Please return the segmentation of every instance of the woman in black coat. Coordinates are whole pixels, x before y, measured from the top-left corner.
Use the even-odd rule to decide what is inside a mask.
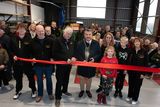
[[[98,42],[92,39],[92,30],[88,29],[86,31],[85,29],[84,36],[84,40],[80,41],[77,45],[76,56],[77,60],[87,62],[97,62],[99,59],[101,54],[101,50]],[[92,78],[93,77],[94,77],[96,72],[96,68],[92,67],[83,67],[80,66],[77,68],[77,72],[80,77],[80,86],[81,92],[79,93],[79,97],[82,97],[84,93],[84,87],[86,83],[86,92],[89,98],[93,97],[92,96],[91,92],[90,91],[91,84]]]
[[[131,101],[131,104],[137,104],[139,96],[141,85],[142,87],[143,78],[145,74],[145,72],[137,71],[131,71],[127,74],[129,74],[129,83],[128,94],[128,98],[126,98],[126,101]],[[140,66],[147,66],[148,62],[148,57],[147,53],[142,47],[142,43],[140,39],[139,38],[135,38],[134,43],[134,47],[131,53],[132,53],[131,56],[130,60],[131,65]]]

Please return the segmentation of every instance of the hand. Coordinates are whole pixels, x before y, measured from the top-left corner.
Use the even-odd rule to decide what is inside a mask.
[[[127,70],[124,70],[124,74],[127,74]]]
[[[33,65],[37,62],[35,62],[33,61],[32,64]],[[34,58],[33,58],[32,60],[37,60]]]
[[[83,62],[88,62],[85,60],[83,60]]]
[[[90,58],[90,61],[88,62],[94,62],[94,58]]]
[[[5,65],[0,65],[0,69],[4,69],[5,67]]]
[[[142,80],[145,76],[144,75],[140,75],[140,77]]]
[[[71,63],[71,59],[67,59],[67,63],[70,64]]]
[[[51,57],[50,61],[54,61]]]
[[[102,75],[103,78],[107,79],[107,76],[106,75]]]
[[[13,58],[16,62],[17,60],[17,56],[14,56]]]
[[[75,62],[76,60],[75,56],[74,58],[73,56],[71,59],[71,62]]]

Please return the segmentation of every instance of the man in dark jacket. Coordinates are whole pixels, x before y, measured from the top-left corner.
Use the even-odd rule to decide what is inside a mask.
[[[35,90],[36,92],[36,90],[34,78],[34,73],[32,69],[32,64],[28,62],[24,62],[20,61],[17,60],[17,57],[30,58],[32,57],[31,54],[32,51],[31,46],[32,39],[31,38],[29,35],[28,36],[26,32],[25,25],[22,23],[20,23],[17,28],[16,35],[12,37],[11,45],[12,47],[12,52],[11,50],[13,57],[14,55],[14,60],[15,60],[13,64],[14,76],[14,77],[16,81],[16,93],[13,98],[14,100],[18,99],[21,94],[21,92],[19,91],[21,91],[23,86],[22,77],[23,77],[23,73],[25,73],[28,78],[29,82],[29,87],[31,88],[32,92],[32,98],[35,98],[36,96]]]
[[[73,34],[73,29],[71,27],[67,26],[64,30],[63,35],[57,39],[55,44],[54,53],[55,60],[64,61],[68,61],[70,63],[71,61],[75,61],[75,58],[73,57],[74,51],[74,44],[72,40],[71,41],[72,32]],[[68,92],[69,74],[70,76],[71,65],[56,65],[56,79],[57,79],[55,95],[56,99],[55,105],[57,106],[60,105],[60,102],[62,94],[63,92],[66,95],[71,96],[72,94]]]
[[[56,36],[55,35],[51,33],[51,27],[49,26],[45,26],[45,33],[46,37],[50,38],[51,40],[52,38],[53,44],[55,42],[56,38]],[[53,63],[53,68],[52,73],[56,72],[55,71],[55,65]]]
[[[45,60],[52,61],[53,59],[53,43],[52,39],[46,37],[45,35],[45,31],[43,26],[41,25],[37,25],[36,28],[36,36],[33,40],[32,47],[33,58],[39,60]],[[53,100],[54,97],[53,96],[52,85],[52,81],[51,77],[52,73],[52,65],[36,63],[34,65],[34,69],[36,73],[37,77],[38,91],[38,95],[36,99],[36,102],[40,102],[43,96],[43,74],[45,74],[46,80],[46,82],[47,92],[50,100]]]
[[[56,36],[56,37],[60,37],[60,33],[61,34],[58,28],[57,29],[57,25],[55,21],[52,21],[51,24],[51,30],[52,34]]]
[[[101,50],[98,42],[92,39],[92,30],[90,29],[86,29],[84,32],[84,39],[77,44],[76,51],[76,56],[77,60],[87,62],[98,62],[100,59],[101,54]],[[84,67],[78,66],[77,71],[77,72],[80,77],[80,90],[81,90],[79,94],[79,97],[82,97],[84,93],[84,87],[86,84],[86,92],[89,98],[92,98],[92,95],[90,91],[92,79],[92,77],[94,77],[96,72],[96,68],[94,67]]]

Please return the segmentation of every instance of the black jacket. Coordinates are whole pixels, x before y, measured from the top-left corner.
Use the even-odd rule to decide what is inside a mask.
[[[92,40],[92,43],[91,41],[89,52],[90,54],[88,59],[93,58],[94,58],[94,61],[97,62],[100,60],[101,52],[101,50],[98,42],[94,40]],[[92,76],[96,76],[95,75],[96,68],[92,67],[84,67],[78,66],[78,67],[77,71],[79,75],[89,78],[94,77]],[[85,59],[85,44],[84,40],[83,40],[79,42],[76,49],[76,57],[78,61],[84,61]]]
[[[60,37],[56,39],[54,47],[54,59],[57,60],[66,61],[74,56],[75,46],[74,42],[70,39],[67,41],[65,40],[63,36],[60,36]]]
[[[136,53],[135,49],[133,49],[132,52],[130,59],[130,64],[132,65],[139,66],[143,66],[147,67],[148,65],[148,56],[147,52],[143,49],[141,49]],[[144,75],[147,73],[139,71],[137,72],[138,71],[134,72],[132,71],[128,73],[131,74],[129,73],[134,74],[132,73],[136,74],[138,76],[142,75],[140,74]]]
[[[15,55],[19,57],[30,58],[32,58],[32,53],[31,55],[32,51],[31,46],[32,40],[30,36],[29,35],[25,35],[23,39],[22,39],[15,35],[15,37],[14,35],[11,39],[11,46],[12,48],[11,49],[13,57]]]
[[[151,58],[154,54],[158,52],[158,49],[154,49],[153,51],[149,52],[148,53],[149,64],[150,66],[154,64],[154,62],[152,62]]]
[[[118,61],[119,64],[129,64],[129,60],[131,52],[131,50],[127,47],[124,49],[122,48],[120,44],[119,45],[115,50],[116,50],[116,54]]]
[[[1,36],[0,39],[0,43],[4,49],[6,49],[9,55],[11,54],[11,40],[9,36],[5,34]]]
[[[42,40],[37,38],[37,36],[33,39],[32,46],[32,52],[33,56],[32,57],[39,60],[46,60],[50,61],[51,58],[53,58],[53,44],[54,44],[52,39],[46,37],[43,39]],[[44,64],[40,64],[36,63],[35,65],[46,65]]]
[[[52,28],[51,31],[51,33],[57,37],[60,37],[61,33],[58,28]]]
[[[12,56],[15,56],[25,58],[32,58],[32,50],[31,46],[32,40],[30,36],[26,34],[23,39],[22,39],[17,36],[16,35],[11,38],[11,50]],[[23,64],[27,62],[16,61],[15,63],[19,64]]]

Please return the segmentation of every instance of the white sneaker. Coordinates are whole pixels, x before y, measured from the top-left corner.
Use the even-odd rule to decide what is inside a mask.
[[[19,97],[22,93],[20,92],[18,93],[16,93],[13,97],[14,100],[18,99]]]
[[[36,92],[32,93],[31,96],[32,98],[36,98],[37,95]]]
[[[135,104],[139,103],[136,101],[132,101],[131,104],[135,105]]]
[[[3,86],[8,90],[11,90],[11,87],[9,85],[5,85],[7,86]]]
[[[127,97],[126,100],[128,102],[129,102],[133,99],[128,97]]]

